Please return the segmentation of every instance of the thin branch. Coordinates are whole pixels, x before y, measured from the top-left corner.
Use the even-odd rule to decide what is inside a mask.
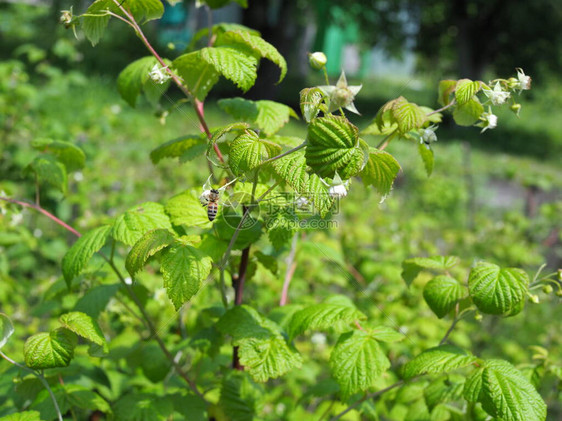
[[[455,105],[456,101],[456,100],[453,99],[450,103],[443,107],[426,114],[426,117],[430,116],[443,111]]]
[[[384,150],[388,145],[397,132],[397,129],[395,129],[381,140],[381,142],[375,147],[380,150]]]
[[[303,143],[294,148],[291,149],[281,154],[274,157],[268,159],[264,161],[259,164],[261,166],[274,161],[282,158],[290,154],[294,153],[294,152],[303,148],[306,146],[306,142],[303,142]]]
[[[291,249],[286,261],[287,263],[287,269],[284,280],[279,306],[285,306],[288,301],[288,292],[291,281],[297,266],[295,259],[297,246],[298,234],[299,233],[295,233],[292,240]]]
[[[50,386],[43,375],[34,370],[11,359],[7,355],[0,351],[0,356],[10,363],[19,368],[24,370],[37,377],[41,382],[48,392],[53,402],[54,407],[59,421],[63,421],[62,413],[61,412],[55,396]]]

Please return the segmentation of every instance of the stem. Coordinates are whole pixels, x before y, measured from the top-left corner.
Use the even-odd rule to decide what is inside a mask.
[[[450,103],[443,107],[426,114],[426,117],[438,113],[447,109],[455,105],[456,101],[456,100],[453,99]]]
[[[384,138],[383,139],[377,146],[376,148],[380,150],[384,150],[388,145],[396,133],[397,131],[397,129],[395,129]]]
[[[37,377],[41,382],[48,392],[53,402],[54,407],[59,421],[64,421],[58,404],[55,396],[51,388],[43,375],[34,370],[11,359],[7,355],[0,351],[0,356],[13,365],[19,368],[24,370]]]
[[[288,293],[289,287],[297,265],[295,261],[296,250],[298,237],[298,233],[295,233],[292,240],[291,249],[288,257],[287,258],[287,270],[285,276],[283,285],[282,292],[279,304],[281,306],[285,306],[288,301]]]
[[[323,72],[325,79],[326,85],[330,85],[329,79],[326,67],[325,65],[322,70],[323,70]]]
[[[375,398],[391,390],[404,384],[404,380],[400,380],[392,385],[373,393],[366,395],[351,405],[346,409],[330,419],[330,421],[334,421],[339,419],[349,412],[357,407],[367,400]]]
[[[439,345],[443,345],[447,340],[449,336],[452,332],[458,322],[463,318],[465,314],[467,314],[472,311],[474,311],[474,308],[470,307],[466,308],[462,311],[459,314],[460,302],[457,302],[456,306],[455,307],[455,316],[451,325],[440,342]]]
[[[287,151],[277,156],[268,159],[260,163],[260,166],[274,161],[284,157],[292,153],[305,147],[306,145],[306,141],[304,142],[298,146]]]
[[[37,174],[35,174],[35,190],[36,188],[35,195],[35,204],[38,206],[40,206],[40,195],[39,180]]]

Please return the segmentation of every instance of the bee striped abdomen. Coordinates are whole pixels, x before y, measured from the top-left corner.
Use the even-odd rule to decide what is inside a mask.
[[[207,212],[209,221],[213,221],[216,217],[218,210],[218,204],[215,202],[209,202],[207,206]]]

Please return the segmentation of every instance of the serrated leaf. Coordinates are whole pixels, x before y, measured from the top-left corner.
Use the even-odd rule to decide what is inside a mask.
[[[140,238],[127,255],[125,266],[128,272],[133,275],[142,270],[148,259],[159,251],[173,243],[175,238],[170,231],[163,229],[157,229],[146,233]]]
[[[454,108],[453,115],[456,124],[463,126],[470,126],[479,120],[480,115],[484,112],[484,109],[478,98],[475,97],[462,105],[458,105]]]
[[[279,146],[271,143],[264,139],[261,139],[254,131],[248,130],[233,140],[230,145],[229,162],[230,167],[235,175],[241,175],[259,166],[263,161],[276,155],[281,150]]]
[[[93,411],[98,410],[109,415],[111,414],[111,409],[108,403],[100,396],[83,386],[72,384],[63,385],[51,385],[54,396],[58,404],[61,413],[66,413],[73,408]],[[42,419],[49,420],[53,420],[57,418],[57,413],[54,408],[52,399],[47,390],[43,389],[36,397],[30,407],[40,412]]]
[[[198,100],[204,101],[208,93],[219,80],[220,74],[216,69],[214,65],[202,59],[200,50],[194,52],[182,55],[175,59],[172,64],[174,68],[182,79],[189,90]]]
[[[74,349],[77,343],[77,336],[72,332],[64,328],[60,328],[47,333],[39,333],[28,338],[24,345],[24,357],[26,365],[30,368],[35,369],[42,369],[68,366],[74,355]]]
[[[74,171],[83,168],[85,164],[85,155],[82,149],[75,145],[69,142],[42,138],[32,140],[32,146],[36,149],[53,155],[66,167],[67,171]]]
[[[275,47],[266,41],[258,35],[253,34],[247,31],[239,30],[234,31],[228,31],[217,37],[216,45],[236,46],[241,45],[251,50],[256,58],[266,58],[278,66],[281,72],[277,83],[280,83],[284,78],[287,72],[287,65],[285,60]]]
[[[306,88],[300,91],[300,106],[301,112],[306,122],[310,122],[319,114],[324,95],[320,89],[316,87],[312,88]]]
[[[403,378],[408,379],[424,374],[432,374],[448,372],[461,367],[465,367],[477,361],[477,358],[467,351],[452,345],[442,345],[426,350],[407,363],[402,368],[402,374]]]
[[[257,75],[256,71],[257,67],[257,60],[236,49],[228,47],[208,47],[198,51],[201,59],[213,66],[215,70],[227,79],[231,81],[244,92],[248,90],[254,85]]]
[[[453,309],[455,305],[464,295],[464,289],[458,281],[448,276],[442,275],[434,278],[427,283],[424,288],[423,293],[424,298],[428,305],[438,318],[443,318]]]
[[[212,134],[211,143],[216,143],[220,141],[224,135],[233,131],[242,132],[249,128],[250,126],[249,124],[240,122],[236,122],[213,130]]]
[[[545,421],[547,413],[547,408],[541,397],[533,386],[522,373],[507,361],[499,360],[487,360],[483,369],[474,374],[475,379],[470,379],[469,391],[465,385],[465,397],[470,398],[476,397],[486,412],[493,417],[507,421]]]
[[[170,198],[166,203],[165,210],[170,216],[170,219],[173,225],[196,226],[206,228],[211,226],[211,222],[209,221],[206,208],[201,203],[196,192],[194,190],[190,191],[186,191]]]
[[[330,115],[325,117],[315,118],[308,126],[307,140],[308,144],[305,152],[306,162],[316,174],[322,177],[334,177],[336,170],[344,181],[358,174],[364,167],[368,159],[359,145],[358,129],[344,117]]]
[[[408,286],[413,282],[420,272],[424,269],[443,271],[457,265],[461,260],[455,256],[435,256],[433,257],[419,257],[405,260],[402,264],[402,277]]]
[[[201,251],[190,245],[179,242],[166,249],[162,254],[161,267],[161,271],[163,275],[164,283],[168,296],[172,301],[177,311],[185,302],[190,300],[200,289],[203,281],[207,278],[211,270],[212,264],[211,258]]]
[[[443,80],[439,82],[438,89],[438,101],[440,105],[445,106],[451,102],[450,95],[454,92],[457,82],[456,80]]]
[[[112,227],[111,234],[115,240],[122,242],[127,245],[132,246],[148,231],[156,229],[165,229],[172,230],[170,220],[164,211],[164,206],[158,203],[152,202],[146,202],[130,209],[116,218]]]
[[[398,126],[399,133],[405,134],[414,129],[421,128],[426,119],[426,115],[423,111],[417,104],[408,102],[404,97],[399,97],[393,107],[393,116]]]
[[[63,258],[62,263],[62,268],[64,279],[69,287],[72,281],[72,280],[82,272],[93,255],[101,249],[105,243],[111,228],[112,227],[108,225],[96,228],[88,232],[79,238],[67,252]]]
[[[261,399],[263,395],[263,391],[244,373],[231,371],[228,375],[224,376],[221,386],[219,404],[221,408],[232,420],[243,421],[254,421],[260,410]]]
[[[113,409],[116,419],[124,421],[166,421],[172,416],[174,409],[172,401],[166,396],[159,396],[154,394],[142,393],[131,393],[124,396],[120,397],[118,401],[114,404]]]
[[[434,164],[434,155],[433,151],[430,146],[423,143],[418,144],[418,150],[424,164],[425,169],[428,177],[431,176],[433,170]]]
[[[207,147],[207,142],[200,136],[195,136],[186,136],[171,140],[159,146],[150,152],[151,163],[156,164],[165,158],[179,158],[180,162],[185,162],[193,159],[198,156],[203,155]]]
[[[308,330],[325,330],[333,328],[337,330],[350,325],[355,321],[367,319],[363,313],[352,306],[340,304],[333,304],[323,303],[310,306],[296,312],[289,323],[288,330],[291,339],[298,335],[303,333]]]
[[[41,421],[40,414],[39,412],[35,411],[24,411],[22,412],[16,413],[0,417],[0,421]]]
[[[97,322],[87,314],[80,312],[71,312],[62,315],[59,319],[60,322],[63,327],[71,331],[93,343],[102,346],[106,346],[106,340]]]
[[[291,116],[297,117],[294,111],[289,107],[283,104],[272,101],[265,100],[257,101],[252,101],[237,97],[233,98],[219,100],[218,103],[221,108],[235,119],[244,121],[255,125],[260,129],[268,136],[273,135],[286,124]]]
[[[524,300],[527,290],[529,282],[528,276],[523,270],[515,268],[501,268],[496,265],[484,262],[480,262],[471,270],[468,281],[469,291],[474,303],[480,311],[487,314],[504,315],[512,315],[518,313],[521,309],[521,304]]]
[[[390,367],[390,363],[388,359],[384,354],[377,341],[370,335],[364,331],[354,330],[355,331],[345,333],[340,336],[330,356],[330,365],[333,376],[340,386],[340,389],[344,399],[356,393],[366,391],[373,387],[380,376]]]
[[[399,332],[391,328],[380,325],[382,326],[377,326],[369,330],[369,334],[375,339],[379,341],[392,343],[393,342],[401,341],[406,337],[404,333]]]
[[[91,288],[77,301],[73,310],[85,313],[96,319],[99,315],[107,306],[110,300],[122,286],[119,282],[115,284],[99,285]]]
[[[25,170],[27,172],[32,171],[36,176],[40,183],[45,183],[55,188],[64,193],[66,193],[67,187],[67,172],[65,166],[53,156],[45,154],[41,154],[32,161]]]
[[[5,345],[10,337],[14,332],[14,328],[12,323],[9,317],[3,313],[0,313],[0,349]]]
[[[298,227],[298,219],[294,213],[290,208],[287,208],[277,212],[267,220],[266,226],[269,240],[276,250],[282,249],[292,238]]]
[[[427,407],[431,411],[439,404],[455,401],[462,397],[463,387],[463,383],[462,383],[448,379],[438,379],[429,384],[424,390],[424,396]]]
[[[463,390],[463,397],[469,402],[476,403],[478,401],[482,387],[482,374],[485,367],[479,367],[471,372],[469,376],[466,379]]]
[[[131,107],[135,107],[137,98],[140,94],[143,87],[149,79],[149,74],[152,68],[159,63],[155,57],[151,56],[147,56],[134,61],[127,66],[119,75],[117,79],[117,87],[121,96]]]
[[[374,148],[370,148],[369,158],[363,170],[360,174],[361,177],[365,186],[372,185],[380,195],[386,195],[391,191],[393,182],[401,168],[399,164],[393,156],[386,152]]]
[[[86,16],[83,18],[82,29],[87,39],[91,42],[92,46],[95,46],[99,41],[103,35],[108,24],[110,17],[109,15],[104,13],[108,8],[109,0],[97,0],[89,6],[86,12]]]
[[[461,79],[456,83],[455,90],[455,98],[458,104],[462,106],[472,100],[474,96],[479,91],[481,87],[481,83],[478,81],[473,81],[469,79]]]

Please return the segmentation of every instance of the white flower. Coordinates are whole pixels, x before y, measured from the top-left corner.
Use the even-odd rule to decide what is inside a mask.
[[[315,332],[311,337],[311,339],[310,339],[313,344],[316,345],[322,346],[326,344],[327,340],[326,335],[322,333],[318,332]]]
[[[161,84],[165,83],[169,78],[170,80],[170,75],[166,72],[164,67],[158,67],[160,66],[156,63],[150,72],[149,71],[149,76],[153,82],[157,84]]]
[[[422,130],[421,135],[420,143],[424,144],[429,148],[430,143],[435,142],[438,140],[436,135],[435,132],[437,130],[438,126],[434,125],[432,125]]]
[[[132,285],[133,282],[131,277],[127,277],[125,278],[124,279],[124,283],[128,285]]]
[[[295,206],[299,209],[307,209],[310,203],[308,199],[305,197],[298,197],[295,202]]]
[[[325,54],[322,52],[315,52],[309,55],[309,62],[311,66],[315,69],[320,70],[325,66],[327,62],[327,58]]]
[[[345,74],[343,70],[335,86],[327,85],[329,86],[319,86],[318,88],[324,92],[324,94],[328,96],[330,101],[328,112],[333,112],[340,108],[344,108],[357,114],[360,114],[353,103],[355,97],[362,87],[362,85],[354,86],[348,86]]]
[[[337,172],[336,173],[330,185],[322,180],[325,185],[329,186],[328,192],[331,197],[335,199],[339,199],[347,196],[347,187],[349,184],[349,180],[343,182],[341,178]]]
[[[481,123],[477,124],[484,129],[481,130],[481,134],[482,133],[488,129],[493,129],[497,127],[497,120],[498,120],[497,116],[492,113],[490,107],[488,112],[484,112],[480,117]]]
[[[531,88],[531,84],[532,80],[530,76],[526,75],[525,74],[523,70],[524,69],[518,68],[516,70],[519,83],[519,88],[522,90],[530,90]]]
[[[483,89],[484,94],[490,99],[493,105],[500,105],[504,103],[510,96],[509,92],[503,90],[501,85],[498,81],[495,85],[493,90],[489,89]]]

